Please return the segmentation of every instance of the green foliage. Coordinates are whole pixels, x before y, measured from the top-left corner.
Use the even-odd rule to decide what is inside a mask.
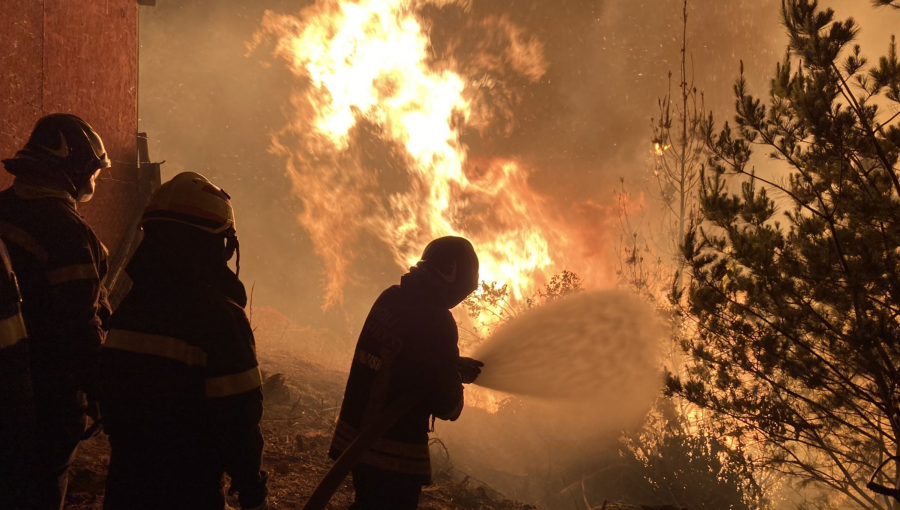
[[[686,263],[681,250],[690,226],[696,218],[706,138],[704,132],[703,95],[693,84],[693,73],[688,71],[688,1],[683,1],[683,33],[678,88],[673,95],[670,71],[669,93],[659,100],[660,117],[652,121],[653,175],[657,184],[657,192],[650,192],[662,213],[646,219],[642,203],[635,204],[622,179],[622,189],[616,192],[618,218],[622,236],[617,247],[619,283],[654,305],[671,325],[672,334],[663,363],[672,371],[681,373],[685,360],[678,354],[680,344],[696,333],[671,311],[684,303],[686,279]],[[678,508],[733,509],[763,508],[769,499],[756,479],[765,474],[749,457],[744,444],[728,435],[734,425],[710,415],[691,423],[687,415],[697,416],[696,407],[675,396],[658,400],[641,435],[627,440],[628,460],[638,465],[624,485],[637,488],[638,493],[625,498],[635,502],[674,505]]]
[[[668,391],[734,420],[743,437],[759,438],[760,459],[769,467],[841,493],[845,502],[868,508],[892,508],[892,503],[864,489],[867,479],[882,461],[900,452],[900,417],[897,410],[900,368],[900,187],[896,167],[900,151],[900,129],[888,110],[899,107],[900,68],[893,39],[887,55],[871,68],[858,46],[851,46],[859,29],[853,20],[836,21],[833,10],[820,8],[815,0],[784,0],[781,15],[790,40],[785,60],[776,67],[767,103],[750,94],[742,74],[735,85],[736,122],[717,131],[711,115],[703,126],[710,155],[700,186],[700,221],[688,230],[682,249],[691,279],[685,315],[696,324],[697,336],[685,340],[683,347],[695,360],[685,375],[669,375]],[[770,157],[790,171],[783,181],[758,177],[751,165],[754,147],[766,147]],[[895,486],[899,470],[892,462],[881,476],[880,482]],[[739,193],[730,192],[731,175],[741,180]]]

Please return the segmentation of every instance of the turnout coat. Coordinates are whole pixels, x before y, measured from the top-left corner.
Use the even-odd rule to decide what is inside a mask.
[[[65,192],[32,185],[17,179],[12,187],[0,193],[0,235],[6,244],[22,295],[22,314],[29,337],[27,341],[36,400],[39,414],[55,413],[59,407],[79,407],[83,400],[82,392],[90,393],[95,387],[98,352],[104,336],[103,323],[109,316],[109,308],[102,283],[107,271],[107,250],[76,210],[74,199]]]
[[[334,459],[338,458],[365,426],[400,396],[423,386],[429,388],[429,396],[397,422],[362,458],[364,464],[413,477],[422,484],[430,483],[431,468],[428,444],[430,417],[452,421],[458,419],[463,407],[463,388],[458,371],[458,328],[450,312],[440,300],[432,282],[420,269],[415,268],[402,277],[400,285],[387,288],[374,303],[359,337],[329,455]]]
[[[105,504],[105,509],[147,509],[222,510],[225,506],[222,477],[226,472],[232,479],[231,488],[240,492],[243,507],[258,506],[265,497],[265,478],[260,469],[264,441],[258,424],[263,413],[261,383],[252,331],[244,310],[245,296],[237,279],[229,272],[232,289],[239,285],[241,290],[236,296],[214,283],[171,267],[154,267],[156,257],[136,255],[127,269],[135,285],[111,318],[110,331],[101,355],[103,423],[112,447]]]

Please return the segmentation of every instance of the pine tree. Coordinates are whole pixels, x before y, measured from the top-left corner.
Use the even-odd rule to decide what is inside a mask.
[[[767,104],[749,92],[742,72],[736,84],[736,125],[716,130],[712,115],[704,123],[709,158],[701,181],[699,221],[686,234],[682,251],[691,277],[684,314],[697,325],[698,335],[683,345],[695,360],[686,375],[669,375],[668,391],[728,418],[741,427],[741,438],[758,442],[758,459],[769,467],[840,494],[844,502],[867,508],[898,508],[897,503],[865,489],[870,476],[887,486],[898,486],[900,446],[900,183],[896,166],[900,155],[900,63],[893,38],[888,53],[872,66],[853,43],[859,29],[853,18],[837,22],[834,11],[820,8],[816,0],[782,0],[782,20],[790,38],[785,60],[777,65]],[[788,169],[787,179],[766,179],[754,173],[753,149],[764,147],[777,166]],[[740,193],[729,192],[729,181],[740,182]]]

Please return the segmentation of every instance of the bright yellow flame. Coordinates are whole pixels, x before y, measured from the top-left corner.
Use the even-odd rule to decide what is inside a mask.
[[[549,220],[542,200],[528,185],[526,171],[514,160],[489,160],[477,165],[467,161],[466,147],[460,142],[460,131],[473,114],[467,90],[480,85],[454,71],[451,63],[434,63],[428,35],[416,16],[415,8],[426,2],[410,0],[322,0],[293,17],[267,12],[255,44],[273,33],[277,38],[276,55],[287,60],[299,83],[292,98],[294,107],[289,126],[273,137],[273,150],[286,156],[294,193],[303,200],[304,209],[298,218],[325,264],[328,279],[326,306],[340,301],[359,237],[372,234],[391,248],[395,261],[404,269],[416,263],[426,243],[439,236],[456,235],[470,238],[479,254],[482,280],[507,284],[514,299],[526,296],[533,290],[535,275],[548,276],[555,268],[550,246],[563,250],[569,241]],[[514,45],[524,64],[518,71],[536,82],[546,68],[539,48],[531,44],[526,50]]]
[[[670,146],[669,144],[663,145],[658,142],[654,142],[654,152],[658,157],[662,157],[667,150],[671,148],[671,144]]]

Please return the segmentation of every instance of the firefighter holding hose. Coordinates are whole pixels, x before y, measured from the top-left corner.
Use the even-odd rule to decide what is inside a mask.
[[[463,384],[474,382],[482,365],[479,361],[459,357],[457,326],[449,310],[461,303],[477,287],[479,264],[474,248],[468,240],[457,237],[444,237],[433,241],[427,246],[419,262],[401,279],[400,283],[385,290],[373,305],[359,338],[329,456],[337,460],[368,429],[382,425],[387,431],[376,435],[351,470],[355,492],[354,510],[404,510],[417,508],[422,487],[430,483],[431,469],[427,436],[435,419],[455,421],[463,410]],[[410,407],[402,407],[398,417],[383,425],[384,417],[404,399],[410,399]]]
[[[104,427],[110,439],[111,453],[104,508],[108,510],[224,510],[223,475],[231,476],[230,493],[237,493],[242,510],[267,508],[267,475],[261,471],[263,440],[259,425],[263,411],[261,385],[253,334],[245,309],[247,297],[243,284],[226,263],[236,255],[239,273],[239,252],[233,210],[228,194],[197,173],[184,172],[154,191],[141,219],[144,237],[126,270],[134,286],[110,319],[110,330],[101,354],[101,396],[104,412]]]

